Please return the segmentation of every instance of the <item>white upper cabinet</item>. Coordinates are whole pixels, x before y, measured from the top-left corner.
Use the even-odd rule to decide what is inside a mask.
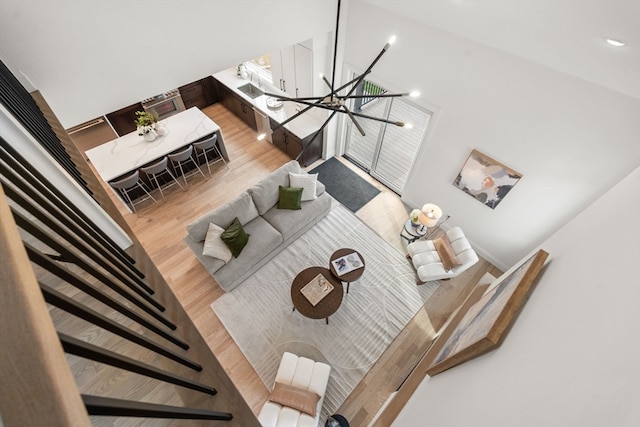
[[[290,96],[295,96],[295,62],[294,45],[288,46],[270,55],[271,61],[273,84],[281,90],[285,92]]]
[[[296,87],[295,88],[295,97],[309,97],[313,96],[313,51],[299,44],[295,44],[294,47]]]
[[[313,96],[314,57],[314,51],[307,46],[313,46],[312,39],[304,42],[289,46],[270,54],[271,62],[271,70],[274,85],[291,97],[309,97]]]

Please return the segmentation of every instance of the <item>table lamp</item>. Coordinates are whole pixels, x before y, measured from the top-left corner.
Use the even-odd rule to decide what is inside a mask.
[[[422,208],[419,214],[418,218],[421,225],[418,229],[418,232],[422,233],[426,232],[425,227],[431,227],[435,226],[438,222],[442,215],[442,211],[440,207],[436,205],[431,203],[426,203]]]

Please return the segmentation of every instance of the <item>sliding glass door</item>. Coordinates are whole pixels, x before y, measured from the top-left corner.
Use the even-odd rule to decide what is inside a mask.
[[[345,157],[357,164],[364,169],[373,177],[397,193],[401,194],[428,125],[430,117],[430,113],[417,107],[403,98],[374,98],[370,101],[365,98],[361,105],[355,104],[352,108],[365,114],[394,121],[402,121],[406,123],[411,123],[412,127],[401,127],[363,118],[357,120],[367,134],[363,137],[355,125],[348,119],[347,124]],[[357,92],[364,93],[385,93],[385,89],[371,82],[364,80],[362,88]]]

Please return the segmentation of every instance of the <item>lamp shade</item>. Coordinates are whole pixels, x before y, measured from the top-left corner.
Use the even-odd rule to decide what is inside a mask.
[[[428,203],[423,206],[420,212],[419,217],[419,222],[423,225],[427,227],[432,227],[436,225],[438,221],[442,216],[442,211],[440,207],[434,204]]]

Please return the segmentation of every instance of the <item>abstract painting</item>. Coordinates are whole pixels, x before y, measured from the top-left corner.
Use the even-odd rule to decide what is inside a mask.
[[[473,150],[464,164],[453,183],[457,187],[494,210],[518,181],[522,178],[521,174],[513,170],[476,150]]]
[[[431,376],[443,371],[489,351],[498,346],[503,340],[528,297],[548,255],[546,251],[540,250],[517,266],[508,274],[502,276],[496,280],[470,304],[466,301],[463,307],[469,307],[465,312],[460,314],[461,319],[457,322],[452,322],[443,332],[435,343],[430,351],[433,358],[426,373]]]

